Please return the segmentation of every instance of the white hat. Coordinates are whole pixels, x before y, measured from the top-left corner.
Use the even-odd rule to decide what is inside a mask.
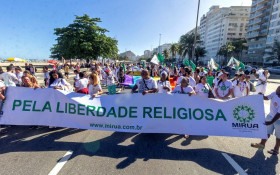
[[[225,73],[221,72],[220,72],[217,77],[220,78],[220,76],[221,76]]]

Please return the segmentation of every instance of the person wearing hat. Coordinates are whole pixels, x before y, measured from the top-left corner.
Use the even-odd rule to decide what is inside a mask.
[[[170,83],[167,79],[168,75],[164,70],[161,74],[160,80],[157,81],[158,91],[158,93],[169,93],[171,91],[171,87]]]
[[[137,80],[135,85],[132,89],[132,93],[135,93],[138,88],[138,93],[142,93],[144,95],[150,93],[156,93],[157,91],[157,85],[154,79],[152,79],[149,75],[148,69],[147,71],[146,69],[141,71],[141,76],[142,78]]]
[[[218,74],[218,78],[220,79],[215,85],[214,89],[216,98],[224,100],[230,98],[230,96],[232,93],[232,82],[228,80],[228,76],[226,72],[222,72],[222,71]]]
[[[249,94],[249,84],[246,82],[245,75],[243,72],[239,72],[238,77],[238,79],[234,80],[232,83],[233,88],[233,92],[232,97],[235,98],[246,96],[250,95]]]

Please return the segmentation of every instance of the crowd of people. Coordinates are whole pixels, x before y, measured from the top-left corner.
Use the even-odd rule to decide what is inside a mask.
[[[2,102],[5,98],[5,88],[11,86],[15,87],[38,88],[51,88],[70,92],[74,92],[91,95],[92,99],[105,93],[103,90],[106,86],[109,94],[116,94],[116,87],[120,88],[119,93],[125,88],[124,84],[127,74],[131,75],[135,72],[139,72],[141,77],[137,80],[132,88],[131,93],[140,93],[144,95],[152,93],[172,93],[185,94],[189,96],[199,96],[203,98],[215,98],[221,100],[227,100],[231,98],[237,98],[247,96],[251,94],[266,94],[267,82],[270,73],[266,70],[260,70],[252,69],[250,72],[245,70],[238,70],[232,79],[229,73],[222,69],[218,71],[205,68],[206,67],[199,67],[195,69],[182,65],[175,66],[175,65],[162,66],[150,64],[126,64],[122,63],[118,64],[113,63],[109,64],[95,63],[89,63],[87,69],[82,70],[80,64],[73,65],[68,63],[59,66],[54,65],[50,71],[48,66],[43,66],[44,84],[39,84],[36,75],[37,69],[31,64],[26,63],[24,69],[18,66],[11,65],[6,67],[6,72],[0,68],[0,99]],[[271,111],[275,111],[269,119],[274,123],[265,123],[274,126],[272,130],[270,126],[269,134],[271,134],[271,130],[277,131],[277,143],[271,154],[278,154],[280,143],[280,127],[279,120],[275,120],[274,116],[280,114],[280,108],[274,104],[280,100],[280,89],[278,89],[275,94],[268,96],[264,96],[265,100],[271,99],[273,103],[271,106]],[[253,147],[264,147],[265,140],[258,144],[252,144]],[[73,83],[69,83],[69,81],[74,73]],[[176,82],[172,88],[171,79],[173,83]],[[158,81],[153,77],[159,77]]]

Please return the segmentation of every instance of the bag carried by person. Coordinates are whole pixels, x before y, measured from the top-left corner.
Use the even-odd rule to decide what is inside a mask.
[[[208,98],[215,98],[215,97],[212,91],[212,88],[206,83],[209,89],[208,96]]]

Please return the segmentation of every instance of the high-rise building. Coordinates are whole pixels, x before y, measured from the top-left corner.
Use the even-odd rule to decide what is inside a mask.
[[[273,4],[273,0],[252,0],[252,4],[250,17],[249,21],[247,38],[248,42],[248,61],[251,62],[263,62],[263,58],[265,53],[266,43],[270,43],[271,38],[267,39],[269,28],[271,18],[272,20],[271,16]],[[275,13],[275,17],[272,17],[276,19],[278,14]],[[274,28],[272,27],[272,28],[274,32]],[[270,36],[273,37],[273,35]]]
[[[245,38],[247,31],[247,27],[250,11],[250,6],[237,6],[225,7],[221,8],[218,6],[212,6],[205,16],[204,14],[200,20],[200,27],[199,32],[201,36],[201,41],[203,42],[202,46],[206,49],[207,52],[206,61],[211,58],[217,58],[217,53],[221,46],[225,45],[227,42],[232,41],[236,39]]]
[[[273,8],[271,14],[270,21],[269,30],[266,42],[266,46],[264,58],[264,61],[266,61],[266,58],[271,57],[272,49],[274,42],[274,40],[280,41],[280,15],[279,17],[280,11],[280,0],[275,0],[273,6]]]

